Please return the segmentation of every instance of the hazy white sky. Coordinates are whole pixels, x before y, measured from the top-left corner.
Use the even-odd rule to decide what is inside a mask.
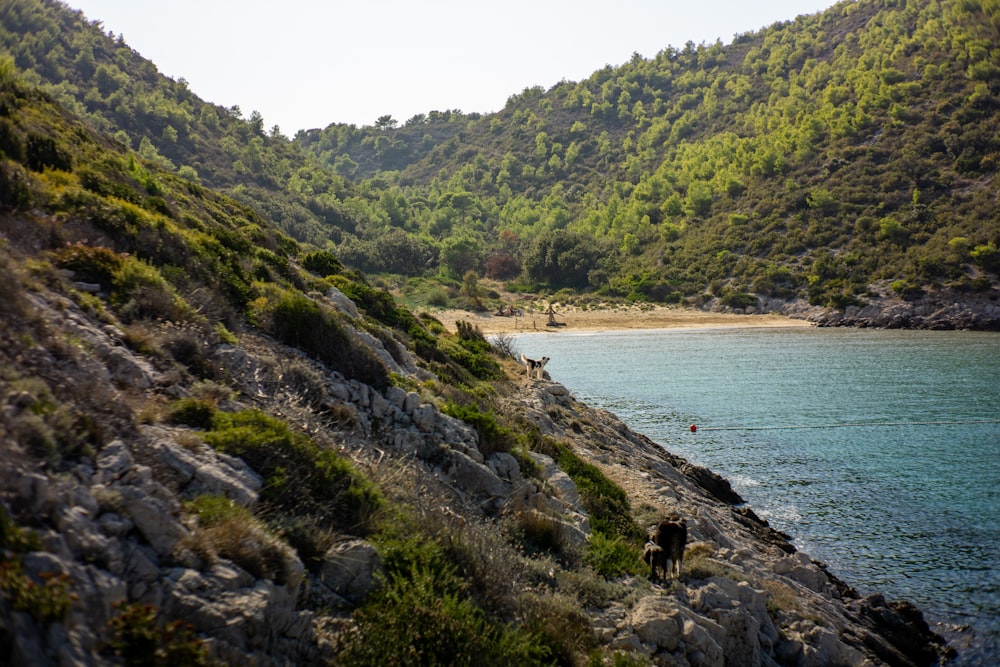
[[[286,135],[335,122],[372,125],[379,116],[390,113],[400,124],[416,114],[449,109],[486,113],[502,109],[508,97],[536,84],[547,89],[562,80],[579,81],[606,65],[620,66],[636,51],[648,59],[668,46],[732,41],[735,35],[831,7],[835,0],[522,0],[482,2],[451,0],[348,2],[341,0],[65,0],[125,40],[169,77],[186,79],[195,95],[226,107],[238,104],[246,117],[255,109],[262,114],[267,128],[277,123]]]

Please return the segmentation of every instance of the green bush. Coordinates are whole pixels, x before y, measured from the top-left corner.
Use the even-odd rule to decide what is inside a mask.
[[[918,298],[923,294],[923,290],[918,286],[909,281],[904,279],[900,279],[892,282],[890,287],[896,295],[905,300],[910,300]]]
[[[111,302],[125,319],[131,321],[144,318],[160,319],[170,321],[182,321],[194,319],[195,314],[188,304],[180,297],[173,286],[165,280],[159,270],[153,265],[133,257],[126,257],[114,275]]]
[[[29,530],[20,528],[10,516],[4,507],[0,504],[0,551],[10,551],[14,553],[23,553],[40,549],[41,543],[38,535]]]
[[[255,302],[258,318],[265,327],[284,343],[297,347],[326,363],[349,378],[358,380],[382,391],[389,386],[389,374],[385,367],[368,346],[355,342],[332,311],[300,293],[289,290],[274,291],[271,297],[262,297]]]
[[[725,290],[720,298],[720,302],[724,305],[736,309],[745,309],[749,307],[753,307],[757,305],[757,298],[755,295],[734,290]]]
[[[460,665],[495,666],[541,664],[547,663],[552,652],[538,636],[492,620],[464,592],[465,586],[450,567],[434,567],[412,561],[408,568],[389,572],[382,586],[369,602],[355,613],[356,630],[337,659],[338,664],[347,666],[364,665],[406,666],[411,665]]]
[[[338,274],[344,269],[342,262],[331,252],[323,250],[309,253],[302,257],[301,262],[303,268],[318,276],[323,277]]]
[[[363,532],[368,528],[374,513],[382,506],[382,499],[376,488],[354,470],[349,461],[330,450],[322,448],[306,436],[291,430],[281,421],[256,410],[234,413],[215,412],[211,430],[204,434],[204,440],[214,448],[242,458],[266,480],[260,499],[279,512],[294,515],[310,515],[329,522],[340,529]]]
[[[125,261],[125,257],[107,248],[96,246],[88,246],[81,243],[77,243],[62,247],[52,253],[53,263],[57,266],[74,272],[74,279],[81,281],[101,284],[105,289],[109,289],[114,278],[121,268]]]
[[[486,343],[487,349],[476,349],[480,347],[473,341],[466,341],[464,345],[460,339],[440,338],[438,342],[437,348],[477,379],[487,381],[500,380],[504,378],[504,372],[491,354],[492,348]]]
[[[0,504],[0,597],[4,598],[13,609],[29,613],[35,619],[46,622],[62,620],[78,597],[69,591],[69,578],[65,575],[45,575],[40,582],[24,572],[20,554],[40,549],[40,540],[35,533],[17,526],[4,507]]]
[[[507,452],[514,446],[514,436],[510,429],[503,426],[497,421],[496,416],[491,410],[483,411],[475,403],[460,405],[449,401],[441,406],[442,412],[472,425],[476,430],[479,436],[480,451],[485,456],[498,452]]]
[[[211,428],[216,409],[209,401],[195,398],[183,398],[172,404],[166,419],[171,423],[207,430]]]
[[[36,619],[45,622],[59,621],[64,618],[78,597],[70,591],[69,577],[65,574],[44,573],[40,582],[24,572],[21,560],[6,560],[0,553],[0,596],[6,599],[14,610],[26,612]]]
[[[617,535],[611,536],[595,531],[591,536],[588,549],[585,555],[585,561],[594,571],[603,576],[610,577],[619,576],[624,573],[637,574],[642,571],[641,553],[635,541],[628,541]]]

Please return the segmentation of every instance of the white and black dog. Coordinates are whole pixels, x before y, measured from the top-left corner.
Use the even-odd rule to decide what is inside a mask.
[[[523,354],[521,354],[521,359],[525,366],[526,370],[526,376],[530,378],[534,377],[538,379],[542,379],[543,369],[550,359],[545,356],[538,360],[528,358]]]

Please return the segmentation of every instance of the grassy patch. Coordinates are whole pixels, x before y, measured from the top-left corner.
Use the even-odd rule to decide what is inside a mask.
[[[584,506],[590,515],[591,526],[595,533],[600,533],[610,538],[618,537],[628,540],[640,541],[645,539],[645,534],[632,517],[630,504],[624,490],[605,476],[597,466],[586,462],[577,455],[566,445],[549,438],[542,438],[537,450],[553,457],[559,466],[575,482]]]
[[[175,422],[206,429],[202,439],[214,448],[242,458],[266,480],[260,500],[270,508],[284,515],[310,516],[343,530],[366,532],[374,515],[384,502],[375,487],[358,473],[347,459],[330,450],[321,447],[308,437],[289,428],[284,422],[256,410],[227,413],[216,410],[209,401],[202,399],[182,399],[171,406],[170,419]]]
[[[276,537],[268,532],[250,511],[227,498],[219,496],[201,496],[188,503],[187,509],[198,517],[198,528],[194,536],[199,549],[208,551],[209,558],[217,555],[232,561],[258,579],[269,579],[280,585],[288,583],[292,574],[290,550]]]

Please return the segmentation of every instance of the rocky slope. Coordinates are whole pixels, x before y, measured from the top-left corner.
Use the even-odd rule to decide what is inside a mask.
[[[863,304],[839,310],[829,309],[811,314],[809,319],[821,326],[845,326],[871,328],[1000,331],[1000,290],[994,287],[986,291],[972,294],[947,290],[939,290],[910,299],[903,299],[894,294],[885,281],[872,286],[872,294]]]
[[[572,661],[624,659],[661,665],[929,665],[949,652],[910,604],[858,595],[747,509],[724,480],[663,450],[607,413],[582,405],[558,382],[525,380],[513,362],[507,362],[508,379],[495,384],[500,408],[546,441],[563,445],[624,489],[636,521],[645,528],[673,512],[689,518],[690,533],[684,574],[678,582],[650,582],[644,574],[599,578],[571,556],[592,538],[591,517],[573,478],[543,451],[531,451],[528,459],[484,448],[475,428],[439,409],[444,383],[392,338],[368,333],[354,304],[337,291],[311,297],[333,305],[355,325],[351,335],[371,348],[398,380],[385,391],[345,377],[249,329],[233,340],[209,340],[204,355],[225,381],[209,386],[161,355],[141,351],[133,333],[105,310],[81,307],[80,286],[64,275],[29,272],[16,256],[4,254],[0,263],[0,366],[0,501],[3,511],[0,540],[0,663],[16,665],[130,665],[128,631],[152,613],[149,635],[170,636],[177,655],[259,665],[335,663],[356,625],[353,613],[378,584],[386,555],[376,544],[348,530],[335,530],[328,546],[311,563],[279,537],[248,518],[237,539],[245,551],[208,546],[216,538],[191,509],[191,502],[208,495],[252,510],[265,492],[263,476],[243,459],[207,445],[201,431],[163,418],[170,402],[213,391],[223,413],[255,408],[284,420],[349,460],[391,498],[405,498],[426,523],[460,532],[476,551],[484,587],[490,575],[531,590],[537,605],[570,600],[590,635]],[[511,547],[500,526],[511,516],[539,516],[555,528],[564,558],[526,558]]]
[[[858,303],[841,309],[811,305],[803,299],[788,301],[777,299],[761,299],[756,308],[736,309],[723,306],[715,298],[705,305],[705,309],[715,312],[755,314],[764,313],[779,313],[791,318],[800,319],[825,327],[848,327],[894,329],[956,330],[991,331],[1000,330],[1000,290],[995,285],[981,292],[971,293],[944,289],[932,291],[905,299],[893,292],[888,280],[869,285],[869,291]]]

